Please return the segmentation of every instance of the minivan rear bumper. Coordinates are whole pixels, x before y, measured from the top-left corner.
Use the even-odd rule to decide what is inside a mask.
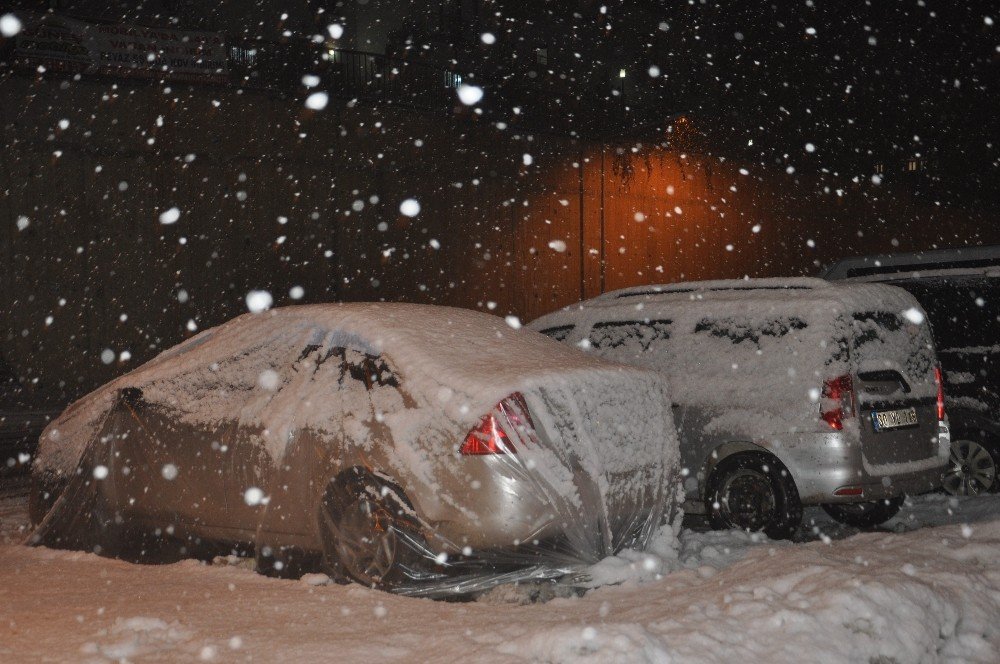
[[[864,460],[859,445],[841,432],[806,434],[793,446],[785,446],[775,451],[791,472],[803,504],[840,503],[852,503],[897,497],[906,494],[919,494],[939,488],[943,472],[949,461],[950,436],[947,424],[941,423],[938,437],[938,452],[936,456],[891,466],[872,466]]]

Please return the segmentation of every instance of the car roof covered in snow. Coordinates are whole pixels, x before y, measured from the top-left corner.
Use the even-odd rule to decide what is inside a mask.
[[[293,425],[325,429],[335,425],[326,409],[310,403],[309,394],[337,392],[339,372],[300,371],[303,366],[317,367],[339,350],[384,356],[398,373],[401,388],[422,406],[411,410],[409,422],[443,416],[454,430],[463,433],[502,399],[515,392],[530,391],[544,384],[589,385],[595,391],[665,391],[665,381],[655,372],[610,362],[569,348],[531,330],[517,329],[500,317],[480,312],[436,306],[394,303],[337,303],[295,306],[244,315],[195,336],[75,402],[43,433],[38,462],[43,466],[70,471],[80,457],[84,441],[125,388],[139,389],[147,402],[167,405],[189,424],[216,424],[234,419],[277,432]],[[403,422],[399,439],[415,434],[416,427]],[[276,442],[271,456],[278,459],[284,447]],[[267,382],[297,387],[266,388]]]
[[[147,368],[162,372],[164,361],[173,360],[173,371],[184,371],[184,362],[178,360],[190,350],[212,343],[215,336],[226,336],[226,348],[252,343],[254,339],[273,330],[283,328],[288,330],[313,328],[341,335],[345,343],[352,343],[371,353],[384,353],[394,361],[405,374],[432,372],[446,381],[494,382],[558,370],[623,368],[568,349],[531,330],[516,329],[503,318],[481,312],[449,307],[403,303],[330,303],[284,307],[256,314],[248,313],[202,333],[165,352],[132,374],[142,380]]]
[[[702,281],[632,287],[609,292],[586,301],[565,307],[561,310],[532,321],[531,328],[538,329],[564,319],[577,319],[573,312],[597,311],[647,304],[661,303],[665,305],[680,306],[688,304],[703,310],[711,301],[733,305],[741,303],[768,303],[774,310],[799,311],[805,308],[826,313],[883,310],[898,312],[919,306],[910,294],[899,288],[882,284],[866,284],[830,282],[819,278],[801,277]]]

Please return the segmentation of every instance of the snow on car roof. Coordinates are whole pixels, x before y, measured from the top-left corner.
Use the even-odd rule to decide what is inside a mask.
[[[189,423],[211,425],[234,419],[269,429],[268,450],[277,459],[284,447],[283,436],[294,427],[311,427],[322,430],[334,425],[328,408],[309,395],[336,393],[338,372],[298,371],[305,356],[341,347],[372,355],[384,354],[399,373],[402,387],[421,404],[389,422],[399,440],[415,437],[424,423],[444,415],[451,430],[464,432],[505,396],[557,380],[592,385],[595,391],[625,390],[634,382],[638,391],[656,390],[663,380],[653,372],[612,363],[569,349],[533,331],[516,329],[502,319],[486,313],[435,306],[394,303],[347,303],[294,306],[245,315],[199,334],[77,401],[43,433],[38,460],[42,467],[57,467],[67,472],[77,463],[84,444],[123,388],[139,388],[148,402],[166,405]]]
[[[662,302],[677,305],[690,302],[703,309],[707,302],[726,302],[732,304],[767,301],[776,313],[781,309],[801,311],[803,307],[813,305],[815,311],[823,312],[884,310],[899,313],[918,306],[913,297],[901,289],[883,284],[866,284],[833,282],[811,277],[796,278],[772,278],[684,282],[669,284],[632,287],[609,292],[583,302],[567,306],[560,311],[565,312],[632,306],[640,302]],[[540,329],[539,322],[545,323],[560,319],[558,311],[533,321],[531,329]]]
[[[671,380],[671,397],[676,403],[710,407],[733,416],[762,437],[816,423],[816,407],[813,394],[827,378],[864,367],[899,369],[919,396],[934,396],[929,330],[923,324],[925,316],[914,297],[902,289],[884,284],[847,284],[808,278],[711,281],[623,289],[568,307],[533,321],[530,328],[551,333],[558,331],[563,342],[591,349],[591,353],[660,370]],[[867,343],[854,343],[849,354],[839,352],[850,329]],[[888,329],[878,322],[882,317],[900,321],[899,329]]]
[[[189,345],[193,348],[209,342],[213,335],[226,335],[226,348],[236,344],[252,345],[254,339],[282,328],[292,330],[310,327],[338,333],[376,353],[385,353],[397,363],[404,374],[433,372],[437,378],[464,386],[515,380],[557,369],[561,371],[576,369],[607,369],[613,365],[566,348],[531,330],[517,329],[503,319],[486,313],[456,308],[403,303],[332,303],[284,307],[257,314],[248,313],[207,331],[166,352],[131,375],[145,380],[147,368],[164,371],[163,361],[184,355]],[[184,363],[178,363],[172,371],[184,371]]]

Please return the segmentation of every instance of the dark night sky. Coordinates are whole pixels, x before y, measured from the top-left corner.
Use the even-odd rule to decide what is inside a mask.
[[[911,158],[927,158],[929,186],[941,200],[991,201],[999,167],[996,140],[1000,125],[996,102],[1000,86],[1000,13],[995,3],[904,0],[897,2],[751,2],[732,0],[672,2],[557,0],[527,3],[513,0],[455,0],[435,3],[389,2],[382,0],[301,0],[297,2],[220,2],[207,8],[188,0],[69,0],[57,3],[61,11],[103,20],[150,22],[226,32],[232,40],[306,40],[336,20],[345,26],[344,46],[364,50],[388,50],[394,55],[449,67],[482,84],[520,90],[510,98],[530,112],[546,94],[575,99],[569,117],[597,112],[620,113],[618,68],[627,68],[628,127],[665,127],[673,114],[689,114],[705,137],[701,150],[747,161],[784,167],[788,162],[868,178],[879,163],[891,174]],[[624,132],[616,138],[651,140],[650,132]],[[53,3],[33,1],[0,5],[40,8]],[[548,63],[535,62],[535,48],[548,49]],[[495,34],[497,43],[486,47],[479,37],[486,31]],[[656,78],[647,74],[651,66],[660,70]]]

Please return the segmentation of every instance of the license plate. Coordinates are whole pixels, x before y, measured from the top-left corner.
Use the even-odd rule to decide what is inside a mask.
[[[883,411],[872,411],[871,416],[872,424],[875,431],[889,430],[919,425],[916,410],[913,406],[911,408]]]

